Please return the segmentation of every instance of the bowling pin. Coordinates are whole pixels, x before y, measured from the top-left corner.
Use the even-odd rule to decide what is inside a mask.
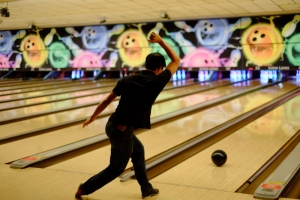
[[[111,36],[116,35],[117,35],[121,33],[125,30],[125,26],[123,25],[117,25],[115,26],[114,26],[112,30],[107,33]]]
[[[173,39],[180,45],[182,50],[185,55],[189,54],[195,50],[196,48],[193,44],[193,43],[186,39],[184,37],[181,31],[177,31],[179,32],[173,33],[170,34],[172,38]]]
[[[235,31],[237,29],[242,29],[246,28],[252,23],[252,19],[250,18],[240,18],[236,23],[231,25],[232,32],[233,31]]]
[[[185,70],[183,70],[181,71],[182,75],[182,79],[186,79],[186,74]]]
[[[177,76],[178,80],[181,80],[182,76],[181,78],[181,74],[180,70],[177,70]]]
[[[242,79],[245,80],[247,79],[246,74],[246,70],[242,70]]]
[[[79,79],[80,77],[80,70],[77,70],[76,73],[76,78]]]
[[[204,74],[202,70],[199,70],[198,73],[198,79],[199,81],[203,81],[204,79]]]
[[[251,75],[250,76],[250,72],[251,71],[247,70],[247,79],[250,79]]]
[[[157,33],[155,34],[159,34],[160,30],[164,27],[163,23],[159,22],[155,24],[157,25],[152,29],[149,31],[147,38],[149,38],[152,32]]]
[[[81,37],[81,34],[75,30],[75,29],[71,27],[67,27],[66,29],[65,27],[66,32],[76,37]]]
[[[75,73],[77,72],[74,70],[72,70],[71,77],[71,79],[74,79],[76,75]]]
[[[175,81],[177,80],[177,74],[175,72],[172,77],[172,80]]]
[[[48,33],[44,40],[45,45],[47,46],[51,44],[52,43],[54,34],[56,34],[56,29],[54,28],[52,28],[49,34]]]
[[[194,32],[194,28],[190,27],[192,26],[187,25],[185,21],[177,21],[173,23],[177,26],[177,27],[182,29],[186,32],[191,33],[189,32]]]
[[[284,37],[288,37],[292,34],[293,34],[296,28],[297,24],[300,20],[300,15],[295,15],[293,20],[286,24],[282,30],[282,36]]]
[[[205,70],[205,80],[208,80],[209,79],[209,75],[208,70]]]
[[[21,30],[17,32],[14,36],[14,40],[18,39],[22,39],[26,34],[26,31],[25,30]]]

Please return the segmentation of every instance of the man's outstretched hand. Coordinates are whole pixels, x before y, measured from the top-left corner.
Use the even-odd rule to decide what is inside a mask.
[[[152,32],[149,37],[148,41],[152,43],[158,43],[162,42],[162,38],[157,34],[154,32]]]

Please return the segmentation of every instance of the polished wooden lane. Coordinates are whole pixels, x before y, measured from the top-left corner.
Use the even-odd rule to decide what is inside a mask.
[[[74,142],[90,137],[91,137],[104,132],[104,126],[107,120],[107,117],[97,120],[87,128],[83,129],[78,125],[36,136],[22,140],[1,145],[0,150],[11,151],[10,155],[0,155],[0,162],[5,163],[54,148]],[[254,80],[256,81],[249,81],[247,86],[239,87],[240,83],[233,85],[218,88],[183,97],[154,104],[152,110],[152,117],[155,117],[187,107],[221,97],[228,94],[239,91],[243,89],[254,87],[260,84],[260,81]],[[92,107],[89,109],[85,108],[79,112],[73,111],[66,112],[64,116],[59,118],[57,114],[45,116],[48,121],[42,121],[41,118],[28,120],[24,126],[17,126],[13,124],[1,125],[2,135],[7,134],[18,131],[25,131],[26,127],[32,128],[33,127],[38,128],[41,124],[48,125],[52,123],[60,123],[66,120],[72,120],[74,117],[83,116],[89,117],[96,107]],[[114,101],[104,112],[110,112],[115,110],[118,102]],[[21,151],[14,150],[17,145]],[[74,134],[79,133],[81,134]]]
[[[37,95],[40,97],[32,98],[27,98],[23,100],[21,99],[14,100],[7,102],[0,103],[0,110],[3,109],[10,109],[8,108],[15,109],[16,107],[23,106],[27,106],[45,103],[49,103],[53,101],[66,100],[72,98],[80,98],[81,96],[85,96],[100,93],[99,89],[108,88],[110,89],[104,91],[111,91],[114,86],[115,86],[116,82],[112,83],[112,82],[109,83],[104,83],[106,84],[99,83],[95,83],[89,88],[84,88],[84,90],[83,90],[79,87],[77,87],[79,91],[68,92],[50,95],[43,96]],[[180,82],[170,82],[166,84],[166,89],[177,86]],[[196,84],[193,82],[188,80],[186,81],[182,81],[181,80],[180,85],[189,85]],[[229,80],[222,80],[224,84],[229,82]],[[205,84],[208,85],[212,87],[215,83],[207,84],[209,83]],[[85,86],[84,83],[82,83],[82,86]],[[70,89],[73,86],[71,85]],[[66,88],[67,90],[70,88]]]
[[[111,85],[113,84],[109,82],[105,83],[107,82],[103,83],[95,83],[94,86],[90,85],[86,85],[84,84],[80,86],[72,86],[72,84],[71,83],[70,87],[64,88],[56,88],[42,91],[35,91],[26,93],[14,94],[10,95],[0,96],[0,102],[10,101],[13,100],[25,98],[31,98],[40,96],[53,95],[58,93],[62,93],[73,92],[80,90],[88,89],[92,87],[95,87],[100,86],[98,87]]]
[[[298,96],[278,107],[235,132],[182,163],[157,177],[153,179],[153,183],[180,184],[189,187],[196,187],[223,191],[234,192],[279,150],[284,144],[300,130],[300,114],[295,112],[299,109],[300,101],[300,96]],[[222,149],[227,153],[228,159],[224,166],[220,167],[216,167],[211,160],[211,153],[218,149]],[[252,95],[254,103],[260,101],[267,96],[256,96]],[[244,109],[248,109],[250,104],[242,105]]]
[[[27,87],[19,89],[20,88],[6,90],[4,91],[0,91],[0,96],[7,96],[16,94],[20,94],[25,93],[37,91],[43,91],[53,89],[72,87],[78,87],[78,89],[83,86],[90,85],[92,88],[94,85],[98,85],[104,83],[109,85],[113,85],[117,82],[115,81],[108,82],[98,81],[89,80],[85,81],[78,81],[72,82],[72,81],[61,84],[53,83],[55,84],[46,85],[42,84],[38,86],[34,87]]]
[[[20,133],[20,131],[24,132],[32,130],[36,130],[46,126],[48,127],[51,126],[68,121],[73,120],[84,117],[89,117],[90,113],[92,113],[96,105],[92,105],[87,107],[75,109],[71,111],[64,111],[57,113],[40,117],[36,117],[29,120],[24,120],[8,124],[2,125],[0,128],[1,131],[0,138],[6,137],[10,135],[15,135]],[[49,104],[45,104],[28,107],[17,109],[13,109],[1,112],[0,118],[3,120],[12,119],[18,117],[25,116],[29,114],[40,113],[48,111],[52,111],[55,109],[73,107],[77,105],[90,103],[92,102],[97,103],[101,101],[107,94],[100,94],[96,95],[93,95],[86,97]],[[169,98],[173,98],[179,95],[190,93],[194,92],[200,89],[209,89],[215,87],[221,86],[230,82],[229,80],[219,80],[214,82],[202,83],[188,86],[184,87],[175,87],[171,90],[165,90],[158,96],[157,101],[164,100]],[[117,102],[113,102],[103,113],[108,113],[114,111],[116,106],[117,106]],[[207,93],[212,94],[210,98],[217,97],[214,91]],[[101,89],[96,90],[106,90],[109,88],[105,88]],[[171,83],[166,87],[171,88]],[[81,92],[77,92],[76,94],[81,94]],[[83,90],[82,93],[86,93]],[[232,90],[229,90],[230,93]]]
[[[78,91],[70,94],[66,93],[64,94],[66,99],[61,101],[50,103],[46,103],[38,105],[29,106],[18,108],[11,107],[12,109],[0,112],[4,118],[0,117],[0,121],[6,119],[10,119],[16,117],[20,117],[24,115],[31,115],[40,113],[54,110],[67,108],[72,107],[79,105],[93,103],[97,104],[115,87],[114,86],[106,87],[94,89],[93,91],[97,91],[97,93],[102,93],[107,92],[104,94],[98,94],[85,97],[81,97],[70,99],[66,97],[75,93],[77,94],[84,94],[86,90],[82,91]],[[172,90],[165,90],[160,94],[159,98],[162,99],[170,98],[187,93],[190,93],[202,89],[207,89],[224,84],[230,83],[230,80],[221,80],[210,83],[194,84],[188,87],[180,87],[174,86]],[[168,83],[167,86],[172,86],[173,83]],[[54,97],[53,96],[49,96],[49,99]]]
[[[155,127],[150,130],[146,130],[142,134],[138,134],[138,138],[143,142],[146,151],[145,158],[150,158],[198,135],[212,128],[255,108],[265,103],[270,101],[274,98],[293,89],[297,88],[297,85],[285,83],[283,88],[277,85],[272,87],[277,93],[270,93],[270,88],[268,88],[248,94],[239,98],[230,101],[189,116]],[[110,147],[107,146],[83,155],[78,156],[65,162],[59,163],[55,165],[48,167],[48,169],[63,170],[85,173],[91,173],[93,174],[106,167],[109,161]],[[254,97],[259,97],[259,101],[251,101]],[[131,167],[132,163],[128,163],[127,167]],[[105,122],[104,120],[100,127],[104,126]],[[163,105],[167,107],[167,104]]]
[[[10,90],[21,89],[37,87],[45,86],[58,85],[72,83],[72,81],[70,80],[38,80],[40,81],[36,81],[32,82],[30,81],[25,81],[14,84],[1,85],[3,86],[1,87],[0,88],[0,94],[4,91]]]
[[[0,190],[3,191],[1,196],[5,199],[20,199],[24,200],[41,199],[45,200],[50,199],[74,199],[74,193],[78,187],[78,183],[83,182],[88,179],[93,172],[92,170],[87,172],[70,172],[70,168],[64,169],[39,169],[29,168],[20,170],[16,169],[11,169],[8,165],[0,164]],[[187,199],[192,200],[204,199],[211,200],[227,199],[234,200],[248,200],[253,199],[252,195],[238,194],[231,192],[227,192],[204,188],[196,187],[190,187],[186,185],[178,184],[161,183],[154,180],[152,180],[152,184],[160,189],[160,193],[159,196],[152,199],[177,200]],[[82,199],[98,200],[103,199],[122,199],[126,200],[133,199],[142,199],[137,181],[131,180],[129,182],[121,183],[117,179],[106,186],[85,198]],[[93,164],[93,168],[99,168],[98,161],[86,159],[81,162],[83,163],[75,163],[75,165],[86,165],[90,163]],[[241,105],[236,103],[244,101],[235,99],[231,104],[231,107],[238,111]],[[151,146],[147,143],[147,137],[141,138],[145,146],[147,152]],[[189,135],[179,131],[173,133],[173,137],[176,137],[181,134],[187,136]],[[162,131],[159,136],[159,140],[168,132]],[[221,113],[226,116],[227,109],[217,113]],[[101,159],[101,153],[95,159]],[[157,142],[155,148],[161,146]],[[193,176],[191,180],[197,179],[198,178]],[[82,134],[82,132],[80,131],[74,134]],[[145,133],[138,135],[138,137],[145,135]],[[282,90],[278,90],[278,94],[282,92]],[[247,109],[251,109],[250,105]],[[103,156],[107,158],[107,154]],[[155,138],[157,134],[154,133]],[[13,190],[10,188],[17,188]],[[277,90],[276,88],[271,91]],[[252,99],[250,95],[249,99]],[[273,96],[269,98],[275,98]],[[95,152],[96,154],[100,152]]]

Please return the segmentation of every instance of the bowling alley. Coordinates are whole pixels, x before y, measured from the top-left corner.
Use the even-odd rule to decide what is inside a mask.
[[[0,0],[0,200],[65,200],[72,199],[95,200],[133,200],[138,199],[173,200],[254,200],[300,200],[300,0],[99,0]]]

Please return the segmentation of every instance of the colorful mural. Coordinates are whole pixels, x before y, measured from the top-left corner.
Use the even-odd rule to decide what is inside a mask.
[[[298,26],[300,15],[282,15],[284,16],[251,17],[220,19],[207,19],[183,21],[174,21],[151,23],[129,24],[121,24],[102,26],[68,27],[62,28],[33,29],[10,31],[0,31],[0,68],[54,68],[58,69],[75,68],[98,68],[102,67],[116,69],[127,67],[135,68],[144,67],[145,57],[152,52],[159,52],[165,56],[167,63],[171,62],[165,51],[157,44],[149,43],[147,39],[152,31],[159,33],[162,37],[181,57],[181,66],[185,68],[217,68],[221,67],[236,68],[260,67],[285,66],[300,67],[300,26]]]

